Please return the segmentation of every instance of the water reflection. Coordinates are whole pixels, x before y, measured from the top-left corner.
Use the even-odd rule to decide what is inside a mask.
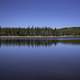
[[[59,43],[67,44],[80,45],[80,40],[19,40],[21,39],[16,40],[10,39],[12,40],[8,39],[6,40],[0,40],[0,46],[4,45],[9,46],[7,45],[11,46],[9,45],[20,46],[38,46],[36,47],[41,46],[50,46],[54,45],[55,46]]]
[[[18,39],[16,40],[12,39],[8,39],[2,40],[1,38],[0,42],[0,46],[3,46],[0,49],[0,80],[80,80],[80,44],[80,40],[76,39],[77,40],[71,39],[72,40],[62,39],[58,40],[57,38],[56,40],[50,39],[32,40]],[[37,46],[35,49],[35,47],[33,48],[32,46]],[[53,49],[53,46],[57,46],[55,47]],[[46,48],[46,46],[50,46],[48,47]],[[21,47],[16,47],[18,46],[20,46]],[[27,47],[28,46],[30,46],[32,47]],[[60,43],[62,44],[57,44]],[[78,44],[79,46],[77,46]],[[15,47],[13,47],[14,45]],[[27,46],[25,47],[23,46]],[[45,47],[43,47],[44,45]],[[67,44],[69,45],[66,45]]]

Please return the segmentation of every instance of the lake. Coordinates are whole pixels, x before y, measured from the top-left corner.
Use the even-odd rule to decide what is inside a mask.
[[[80,38],[71,38],[62,39],[62,38],[58,40],[54,39],[47,39],[37,40],[39,39],[34,40],[30,39],[32,40],[27,39],[29,40],[0,40],[0,80],[80,80]]]

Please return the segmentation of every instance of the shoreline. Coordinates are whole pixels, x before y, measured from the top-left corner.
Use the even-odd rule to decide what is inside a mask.
[[[0,39],[3,40],[80,40],[80,37],[68,36],[0,36]]]
[[[18,37],[25,38],[69,38],[67,37],[72,38],[74,38],[72,37],[77,38],[75,37],[80,38],[80,36],[0,36],[0,38],[20,38]]]

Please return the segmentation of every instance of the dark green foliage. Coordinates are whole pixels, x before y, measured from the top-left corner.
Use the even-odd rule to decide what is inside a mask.
[[[45,27],[45,28],[34,27],[28,28],[30,27],[26,28],[1,28],[0,34],[3,36],[53,36],[53,29]]]
[[[74,27],[66,28],[56,29],[55,27],[55,29],[48,27],[44,27],[42,28],[38,27],[34,27],[20,28],[8,28],[10,27],[6,28],[7,27],[3,28],[0,26],[0,36],[80,36],[80,27]]]

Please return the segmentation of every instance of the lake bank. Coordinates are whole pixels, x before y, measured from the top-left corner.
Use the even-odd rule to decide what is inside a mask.
[[[9,39],[18,40],[16,39],[25,40],[31,39],[34,40],[47,40],[45,39],[50,40],[74,40],[72,39],[77,40],[77,39],[80,40],[80,37],[67,36],[0,36],[1,41],[2,40],[7,40],[7,39],[11,40]]]

